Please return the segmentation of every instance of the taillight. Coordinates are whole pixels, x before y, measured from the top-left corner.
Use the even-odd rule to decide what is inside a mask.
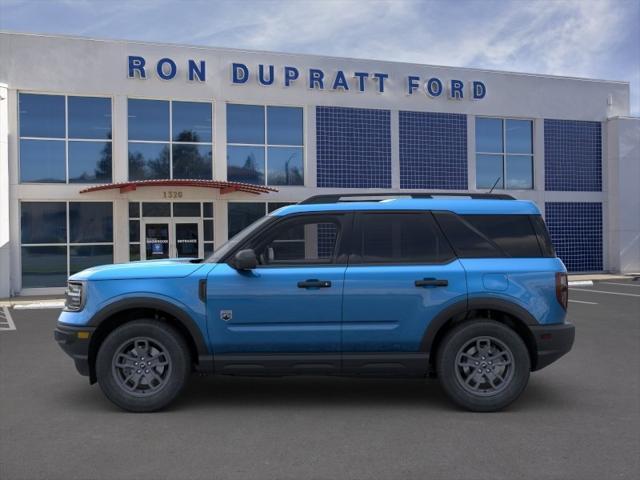
[[[556,294],[557,300],[560,304],[566,311],[568,303],[568,278],[566,273],[562,272],[557,272],[555,277],[556,281],[555,283],[556,287]]]

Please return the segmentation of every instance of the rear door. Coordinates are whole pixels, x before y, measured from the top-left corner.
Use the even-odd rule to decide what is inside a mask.
[[[381,212],[358,213],[355,217],[352,251],[345,277],[343,308],[343,327],[342,342],[344,371],[389,370],[426,369],[425,352],[420,352],[420,344],[430,321],[441,311],[454,303],[466,300],[466,281],[464,269],[429,211],[393,213]]]

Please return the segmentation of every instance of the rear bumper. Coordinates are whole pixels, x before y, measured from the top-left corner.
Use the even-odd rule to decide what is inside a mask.
[[[74,361],[76,368],[81,375],[86,376],[90,375],[89,361],[88,357],[90,340],[95,328],[82,326],[83,327],[68,325],[59,323],[54,331],[54,338],[64,352],[68,354]]]
[[[549,365],[570,351],[573,345],[575,336],[575,328],[573,324],[567,323],[556,325],[550,325],[530,326],[531,331],[535,339],[537,351],[537,360],[532,370],[539,370]]]

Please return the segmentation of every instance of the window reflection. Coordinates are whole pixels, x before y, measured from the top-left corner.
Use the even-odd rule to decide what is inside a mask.
[[[271,185],[303,185],[303,149],[295,147],[268,147],[268,183]]]
[[[110,183],[112,180],[112,146],[111,142],[107,142],[103,143],[82,141],[83,142],[70,141],[68,146],[69,164],[69,183]]]
[[[165,179],[169,178],[170,153],[168,144],[157,143],[138,143],[130,142],[128,155],[129,167],[129,179],[134,180],[157,179]]]
[[[237,146],[229,146],[227,149],[227,176],[229,181],[257,184],[264,184],[264,167],[265,161],[264,152],[264,148],[259,147]]]

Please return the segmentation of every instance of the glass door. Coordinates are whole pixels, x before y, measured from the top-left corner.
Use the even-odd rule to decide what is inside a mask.
[[[145,260],[164,259],[169,258],[171,254],[170,230],[171,219],[154,219],[151,221],[143,223],[144,246]]]
[[[174,219],[173,231],[175,240],[175,251],[174,256],[177,258],[203,258],[204,253],[202,239],[202,219],[198,218],[182,218],[178,219]]]

